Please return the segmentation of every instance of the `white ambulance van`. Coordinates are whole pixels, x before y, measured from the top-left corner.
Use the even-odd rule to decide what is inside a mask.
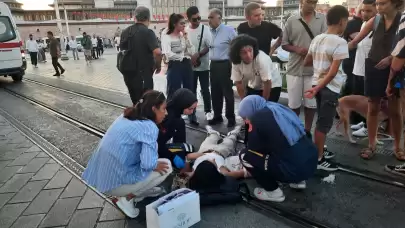
[[[22,80],[27,66],[26,61],[22,40],[18,31],[17,26],[9,8],[4,2],[0,2],[0,76],[11,76],[13,80],[18,82]]]

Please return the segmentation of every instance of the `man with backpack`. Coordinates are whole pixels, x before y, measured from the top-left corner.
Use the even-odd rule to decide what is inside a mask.
[[[156,69],[156,73],[160,73],[161,69],[162,54],[155,33],[150,29],[148,27],[150,23],[150,9],[139,5],[135,10],[136,23],[130,26],[123,31],[121,35],[120,46],[120,52],[117,57],[117,67],[124,77],[124,81],[128,89],[132,101],[134,105],[136,104],[143,94],[145,92],[153,89],[153,74]]]

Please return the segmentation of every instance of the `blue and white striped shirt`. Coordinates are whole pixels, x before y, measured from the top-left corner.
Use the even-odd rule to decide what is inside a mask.
[[[143,181],[156,168],[158,159],[157,145],[158,129],[155,123],[151,120],[133,121],[127,119],[120,115],[109,128],[91,157],[87,167],[82,176],[85,181],[90,185],[94,187],[100,192],[104,193],[126,184],[134,184]]]

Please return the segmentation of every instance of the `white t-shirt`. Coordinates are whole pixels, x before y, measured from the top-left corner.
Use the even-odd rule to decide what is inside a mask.
[[[219,168],[225,165],[225,159],[220,155],[216,153],[212,152],[210,153],[206,153],[202,156],[198,157],[195,161],[193,166],[193,170],[195,171],[199,164],[203,162],[204,161],[210,160],[214,160],[217,165],[218,169],[219,173],[220,172]]]
[[[120,38],[118,35],[117,38],[116,36],[114,40],[115,46],[119,46],[120,44]]]
[[[185,58],[190,58],[191,56],[194,52],[194,48],[192,44],[189,40],[189,39],[186,40],[181,34],[180,36],[168,35],[166,35],[162,36],[162,53],[166,56],[166,60],[169,61],[181,61]]]
[[[243,61],[239,64],[232,64],[232,72],[231,79],[234,81],[242,81],[246,83],[251,88],[257,90],[263,90],[263,82],[271,80],[273,88],[277,87],[281,87],[282,83],[281,75],[276,66],[272,61],[270,57],[262,51],[259,51],[259,53],[253,61],[252,63],[248,64],[243,63]]]
[[[188,26],[186,29],[187,34],[188,32],[188,37],[190,41],[193,45],[196,53],[198,52],[198,48],[201,36],[202,28],[204,26],[203,40],[201,43],[200,51],[206,48],[206,47],[210,47],[211,43],[211,36],[210,27],[202,24],[200,24],[198,28],[194,29]],[[202,64],[198,67],[192,69],[195,71],[206,71],[210,69],[209,64],[209,53],[207,53],[207,54],[200,58]]]
[[[38,47],[39,47],[37,42],[35,41],[37,40],[28,40],[26,43],[26,48],[28,51],[29,52],[38,52]]]
[[[356,53],[353,71],[353,74],[359,76],[365,76],[365,60],[368,56],[372,43],[372,38],[370,38],[370,36],[372,32],[369,33],[362,41],[358,43]],[[365,21],[362,25],[361,30],[365,26],[366,22]]]
[[[70,40],[69,43],[70,48],[74,48],[72,49],[77,48],[77,44],[76,40]]]
[[[320,34],[313,39],[310,46],[309,51],[313,58],[313,66],[314,70],[313,81],[312,85],[317,85],[327,74],[331,65],[333,60],[341,60],[345,59],[349,57],[348,49],[348,45],[346,41],[342,38],[336,35],[332,34]],[[330,90],[336,93],[340,93],[343,85],[345,81],[346,77],[342,69],[341,64],[338,71],[336,75],[332,80],[327,86]]]
[[[97,47],[97,38],[92,38],[91,41],[92,41],[92,45],[93,47]]]

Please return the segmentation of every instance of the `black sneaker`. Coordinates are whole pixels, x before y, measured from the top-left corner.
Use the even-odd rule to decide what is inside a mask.
[[[52,76],[58,76],[56,77],[60,76],[60,73],[57,73]]]
[[[223,122],[223,118],[221,117],[215,117],[207,122],[209,123],[207,124],[211,125],[215,125],[219,124]]]
[[[62,75],[65,71],[65,69],[62,69],[60,74]]]
[[[387,165],[385,166],[385,170],[394,174],[398,175],[403,176],[405,177],[405,163],[401,165]]]
[[[317,169],[321,170],[330,171],[336,171],[338,170],[338,166],[336,164],[332,163],[331,162],[326,160],[325,157],[321,157],[323,158],[319,161],[318,162]]]
[[[326,159],[330,159],[334,157],[335,157],[335,153],[332,152],[328,150],[326,146],[324,148],[324,158]]]

